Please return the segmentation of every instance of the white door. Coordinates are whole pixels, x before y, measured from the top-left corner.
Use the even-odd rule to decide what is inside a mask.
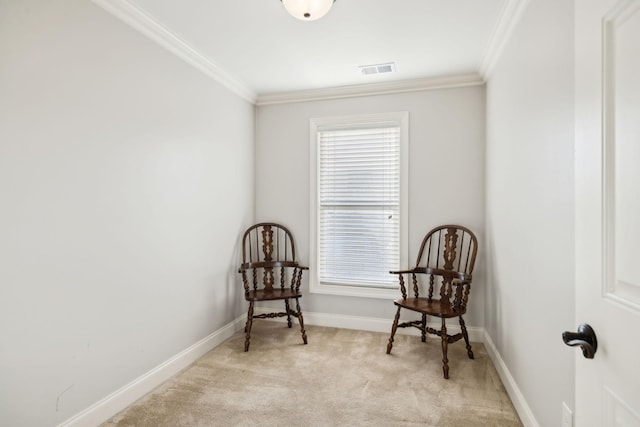
[[[589,323],[597,335],[598,349],[594,359],[585,359],[580,351],[576,351],[576,389],[575,426],[640,426],[640,0],[575,0],[576,63],[575,110],[576,116],[576,201],[575,205],[576,279],[576,324]]]

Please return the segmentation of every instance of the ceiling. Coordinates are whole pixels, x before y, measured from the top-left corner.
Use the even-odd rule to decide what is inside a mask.
[[[93,0],[163,44],[170,44],[169,48],[184,57],[196,58],[196,62],[251,97],[290,92],[359,85],[365,85],[472,74],[481,75],[500,43],[501,35],[507,32],[519,0],[337,0],[328,14],[317,21],[303,22],[289,15],[278,0]],[[395,62],[396,73],[364,75],[358,66]]]

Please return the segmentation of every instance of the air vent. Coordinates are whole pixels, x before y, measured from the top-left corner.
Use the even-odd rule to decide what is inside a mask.
[[[391,62],[389,63],[377,64],[373,65],[361,66],[358,67],[363,75],[367,75],[380,74],[386,73],[395,72],[395,63]]]

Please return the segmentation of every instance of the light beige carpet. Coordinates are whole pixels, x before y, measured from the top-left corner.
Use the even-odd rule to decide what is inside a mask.
[[[256,320],[254,324],[250,352],[243,352],[244,334],[238,333],[172,379],[104,424],[109,426],[392,426],[521,426],[519,419],[482,344],[474,343],[475,360],[468,359],[463,341],[449,345],[450,380],[444,380],[442,376],[440,342],[431,339],[425,344],[416,336],[397,335],[391,356],[386,354],[388,334],[310,326],[306,327],[309,343],[303,346],[298,325],[289,330],[284,323]]]

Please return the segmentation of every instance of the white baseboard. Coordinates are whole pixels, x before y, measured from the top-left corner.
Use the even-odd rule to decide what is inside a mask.
[[[57,427],[74,427],[99,425],[115,415],[169,379],[243,328],[247,317],[243,314],[234,320],[118,390],[62,423]],[[540,427],[513,377],[496,348],[491,338],[482,327],[467,326],[470,341],[484,343],[488,353],[525,427]],[[304,319],[306,324],[320,326],[389,333],[393,319],[367,317],[304,311]],[[398,334],[419,335],[417,328],[400,328]],[[456,334],[461,328],[457,325],[451,325],[447,328]],[[266,313],[269,309],[256,307],[255,314]],[[429,322],[430,327],[438,328],[439,324]],[[285,321],[283,317],[274,321]]]
[[[522,422],[525,427],[540,427],[518,386],[488,333],[484,332],[484,343],[487,350],[488,354],[492,361],[519,416]]]
[[[73,427],[96,426],[106,421],[169,379],[230,337],[237,331],[244,327],[246,315],[242,315],[236,319],[146,373],[92,405],[86,409],[58,425],[58,427]]]
[[[378,318],[346,315],[303,311],[304,323],[310,325],[360,330],[375,332],[379,332],[390,333],[393,321],[393,318]],[[485,333],[483,327],[467,326],[470,342],[484,342]],[[419,330],[415,328],[399,328],[396,333],[401,334],[420,336]],[[448,332],[453,333],[460,333],[460,325],[447,325]],[[256,307],[255,314],[261,314],[274,310],[268,308]],[[439,329],[441,324],[437,323],[428,322],[428,326]],[[278,318],[273,320],[284,322],[286,318]]]

